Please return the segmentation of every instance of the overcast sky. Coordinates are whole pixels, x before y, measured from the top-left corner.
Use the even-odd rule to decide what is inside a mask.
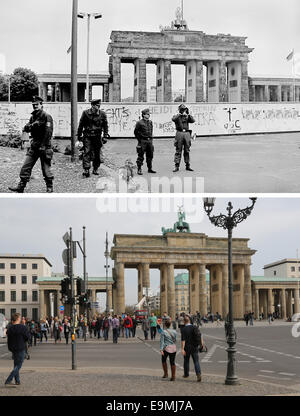
[[[150,213],[149,209],[148,198],[144,199],[144,212],[118,212],[124,209],[124,201],[117,212],[106,213],[103,209],[102,200],[88,197],[82,198],[13,198],[1,197],[0,202],[1,209],[0,226],[1,232],[0,253],[44,254],[52,264],[54,272],[63,272],[61,253],[65,247],[62,238],[63,234],[72,226],[74,240],[82,240],[82,226],[86,225],[87,249],[87,270],[90,276],[105,276],[105,270],[104,266],[105,232],[109,233],[110,248],[115,233],[161,235],[161,226],[172,227],[177,220],[177,202],[170,204],[171,208],[169,212]],[[252,275],[263,275],[263,265],[285,258],[296,258],[297,248],[300,255],[300,239],[299,235],[300,223],[300,198],[259,198],[251,215],[234,230],[234,237],[250,238],[249,247],[258,251],[253,257],[251,271]],[[184,204],[187,211],[187,221],[190,222],[191,231],[204,233],[211,237],[226,237],[226,231],[211,224],[206,216],[202,214],[202,199],[199,198]],[[137,272],[133,270],[126,270],[125,277],[126,303],[131,304],[137,302]],[[226,213],[226,207],[229,199],[217,198],[214,212],[218,214],[221,212]],[[252,203],[246,198],[230,198],[235,209],[243,208]],[[151,287],[156,291],[159,285],[159,272],[151,269]],[[82,263],[80,258],[76,263],[76,271],[78,275],[82,275]],[[130,210],[137,206],[141,206],[141,200],[132,200]],[[196,216],[191,209],[196,206],[198,211]]]
[[[212,0],[208,1],[192,0],[184,0],[184,16],[188,23],[190,29],[203,31],[208,34],[222,33],[248,37],[246,44],[256,49],[250,54],[249,72],[251,76],[262,74],[291,76],[292,70],[291,62],[286,62],[286,57],[293,48],[297,51],[300,35],[300,0]],[[4,54],[6,59],[6,71],[11,72],[18,66],[28,67],[38,73],[49,72],[70,72],[70,56],[66,52],[71,42],[71,24],[72,0],[12,0],[8,2],[1,0],[0,19],[0,53]],[[88,12],[100,12],[104,15],[102,19],[92,21],[91,30],[90,71],[108,71],[108,57],[106,50],[112,30],[159,31],[159,25],[169,25],[175,16],[175,10],[180,5],[180,0],[116,0],[110,1],[88,0],[79,0],[79,11]],[[80,73],[86,70],[86,20],[78,19],[78,67]],[[178,79],[173,88],[181,88],[183,81]],[[126,70],[126,79],[131,76]]]

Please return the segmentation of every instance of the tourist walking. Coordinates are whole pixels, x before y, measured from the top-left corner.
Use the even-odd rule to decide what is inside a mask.
[[[48,341],[47,334],[47,324],[45,319],[43,320],[41,320],[40,325],[40,343],[42,343],[43,336],[44,338],[45,336],[46,342]]]
[[[19,372],[22,366],[25,357],[26,343],[29,339],[30,335],[26,326],[21,324],[21,316],[18,312],[12,315],[12,322],[7,331],[7,342],[9,351],[13,353],[14,367],[12,371],[9,375],[5,382],[5,386],[13,386],[12,380],[15,379],[15,384],[20,386],[20,377]]]
[[[106,316],[103,321],[103,332],[104,340],[107,341],[109,336],[109,331],[110,323],[108,317]]]
[[[138,324],[138,323],[134,315],[131,317],[132,321],[132,327],[131,329],[132,333],[132,337],[135,337],[136,333],[136,328]]]
[[[112,322],[113,340],[113,343],[117,343],[118,341],[119,328],[120,324],[119,320],[117,316],[118,315],[114,315],[114,319],[113,317]]]
[[[170,380],[175,382],[176,376],[176,367],[175,360],[177,348],[176,347],[176,342],[177,334],[175,330],[170,328],[171,324],[170,320],[165,322],[165,329],[161,330],[160,337],[160,350],[162,358],[162,365],[164,373],[163,378],[168,378],[168,373],[167,358],[169,357],[171,369],[171,376]]]
[[[184,357],[184,373],[183,377],[185,378],[189,377],[189,365],[190,357],[192,357],[197,378],[197,382],[201,382],[201,370],[199,362],[199,357],[198,353],[199,345],[203,346],[201,334],[198,328],[191,324],[190,318],[187,314],[184,319],[185,326],[182,330],[181,337],[181,350]]]
[[[64,321],[63,327],[64,335],[66,343],[67,344],[68,344],[70,331],[71,331],[70,326],[70,324],[66,318]]]
[[[157,327],[157,319],[156,315],[152,312],[150,317],[149,318],[150,330],[151,340],[155,340]]]
[[[148,316],[146,315],[142,322],[142,329],[144,333],[145,340],[148,340],[148,335],[150,327],[150,322],[149,324]]]
[[[131,337],[132,320],[129,315],[125,315],[124,319],[124,323],[125,333],[126,338]]]

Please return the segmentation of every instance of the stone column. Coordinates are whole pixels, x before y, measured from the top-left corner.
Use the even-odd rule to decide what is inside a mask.
[[[255,316],[257,320],[259,317],[260,312],[259,295],[259,289],[255,289]]]
[[[207,314],[207,296],[206,277],[206,269],[205,264],[200,264],[199,267],[199,308],[201,316],[203,316]]]
[[[218,287],[218,293],[216,305],[216,312],[219,312],[217,313],[222,314],[223,308],[223,293],[222,289],[223,283],[222,269],[222,265],[219,264],[215,266],[216,274],[216,279]]]
[[[171,68],[171,61],[169,60],[165,60],[164,63],[164,102],[172,102],[172,87]]]
[[[120,57],[114,56],[113,56],[111,61],[112,65],[112,80],[113,78],[112,85],[112,100],[110,101],[117,102],[121,102],[121,61]]]
[[[45,301],[44,290],[42,289],[39,290],[40,307],[40,317],[42,320],[45,316]]]
[[[268,308],[267,291],[265,288],[262,293],[263,293],[263,307],[264,319],[266,319],[267,318]]]
[[[251,289],[251,277],[250,264],[245,264],[244,267],[244,311],[247,312],[252,312],[252,308]]]
[[[280,102],[282,101],[282,92],[281,85],[278,85],[277,88],[277,101]]]
[[[104,84],[103,87],[103,96],[102,98],[103,102],[109,102],[109,84]]]
[[[295,88],[295,98],[296,102],[299,102],[300,100],[300,89],[297,85]]]
[[[256,101],[255,96],[255,85],[250,85],[249,88],[249,101],[254,102]]]
[[[108,301],[108,306],[109,312],[112,308],[112,290],[113,289],[109,288],[107,293]],[[114,312],[115,314],[115,309]]]
[[[143,263],[142,266],[142,280],[144,287],[149,288],[150,286],[150,273],[149,264],[147,263]]]
[[[292,291],[290,288],[288,291],[288,299],[287,308],[288,316],[291,318],[293,315],[292,297]]]
[[[225,60],[222,59],[219,63],[219,102],[227,102],[228,100],[228,91],[227,87],[226,70],[226,64]]]
[[[62,303],[60,299],[60,291],[58,290],[56,291],[57,307],[57,315],[59,318],[63,316],[64,315],[60,313],[60,306],[62,306]]]
[[[269,86],[267,85],[265,85],[264,88],[265,101],[268,102],[270,101],[270,95]]]
[[[147,100],[147,90],[146,69],[146,59],[137,58],[134,62],[134,102],[146,102]]]
[[[228,313],[229,304],[228,306],[229,299],[228,280],[228,263],[224,263],[223,265],[222,263],[222,291],[223,295],[222,310],[222,316],[225,320]]]
[[[138,267],[138,302],[140,302],[143,297],[143,277],[142,264],[139,264]]]
[[[274,304],[273,300],[273,296],[272,289],[269,288],[268,291],[268,313],[272,313],[274,312],[274,308],[273,304]]]
[[[300,309],[299,294],[299,288],[295,288],[297,289],[294,289],[294,312],[296,313],[300,313]]]
[[[290,85],[289,90],[289,101],[294,101],[294,85]]]
[[[248,77],[248,60],[244,60],[242,61],[241,62],[241,101],[244,102],[248,102],[249,100],[249,96]]]
[[[203,86],[204,88],[203,81],[203,61],[197,60],[196,61],[196,102],[202,102],[204,101],[204,97]]]
[[[117,263],[116,266],[116,275],[117,279],[116,284],[116,309],[115,313],[120,314],[124,313],[125,311],[125,298],[124,277],[124,263]]]
[[[189,266],[191,267],[188,267],[189,279],[189,308],[188,312],[190,313],[194,310],[194,306],[195,288],[195,282],[194,284],[195,279],[193,271],[193,266]],[[191,289],[194,288],[194,290]]]
[[[286,310],[286,300],[285,289],[281,289],[281,306],[282,314],[281,318],[284,319],[288,318],[287,317]]]
[[[116,313],[117,308],[116,297],[117,299],[116,288],[116,284],[114,283],[112,287],[112,299],[114,312]]]
[[[194,306],[195,312],[198,311],[199,313],[200,309],[200,303],[199,305],[200,297],[199,298],[200,290],[200,271],[199,264],[195,264],[197,265],[193,265],[194,279],[194,288],[195,286],[194,295]]]
[[[168,310],[168,302],[167,279],[167,266],[166,264],[162,264],[160,267],[160,299],[161,315]]]
[[[173,319],[175,319],[176,308],[175,289],[174,269],[174,265],[172,264],[168,264],[167,267],[167,273],[168,285],[167,283],[168,289],[168,315]]]
[[[288,97],[287,88],[285,85],[285,88],[283,90],[283,101],[286,101],[284,102],[288,101]]]

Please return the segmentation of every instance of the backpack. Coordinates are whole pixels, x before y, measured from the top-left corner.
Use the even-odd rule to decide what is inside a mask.
[[[201,345],[201,334],[199,328],[197,326],[193,326],[193,344],[199,346],[197,345]]]
[[[130,321],[128,317],[127,316],[125,323],[126,325],[130,325]]]
[[[106,320],[104,322],[104,328],[108,328],[109,326],[109,322],[110,321]]]

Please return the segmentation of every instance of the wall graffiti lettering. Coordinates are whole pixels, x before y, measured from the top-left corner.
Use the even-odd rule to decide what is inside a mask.
[[[191,127],[194,133],[200,136],[221,135],[249,133],[256,133],[290,131],[300,131],[300,103],[250,103],[220,104],[201,103],[191,104],[187,103],[188,108],[195,119],[195,123]],[[175,137],[175,126],[171,118],[177,113],[179,103],[162,104],[156,103],[103,103],[101,107],[106,113],[111,137],[133,137],[135,124],[141,117],[141,111],[147,106],[150,110],[154,131],[154,137]],[[2,102],[0,106],[0,135],[6,135],[20,133],[27,122],[32,111],[31,103],[9,103]],[[71,127],[70,103],[44,103],[44,109],[52,115],[54,123],[54,136],[59,137],[70,137]],[[78,121],[84,109],[89,108],[89,104],[78,103]]]

